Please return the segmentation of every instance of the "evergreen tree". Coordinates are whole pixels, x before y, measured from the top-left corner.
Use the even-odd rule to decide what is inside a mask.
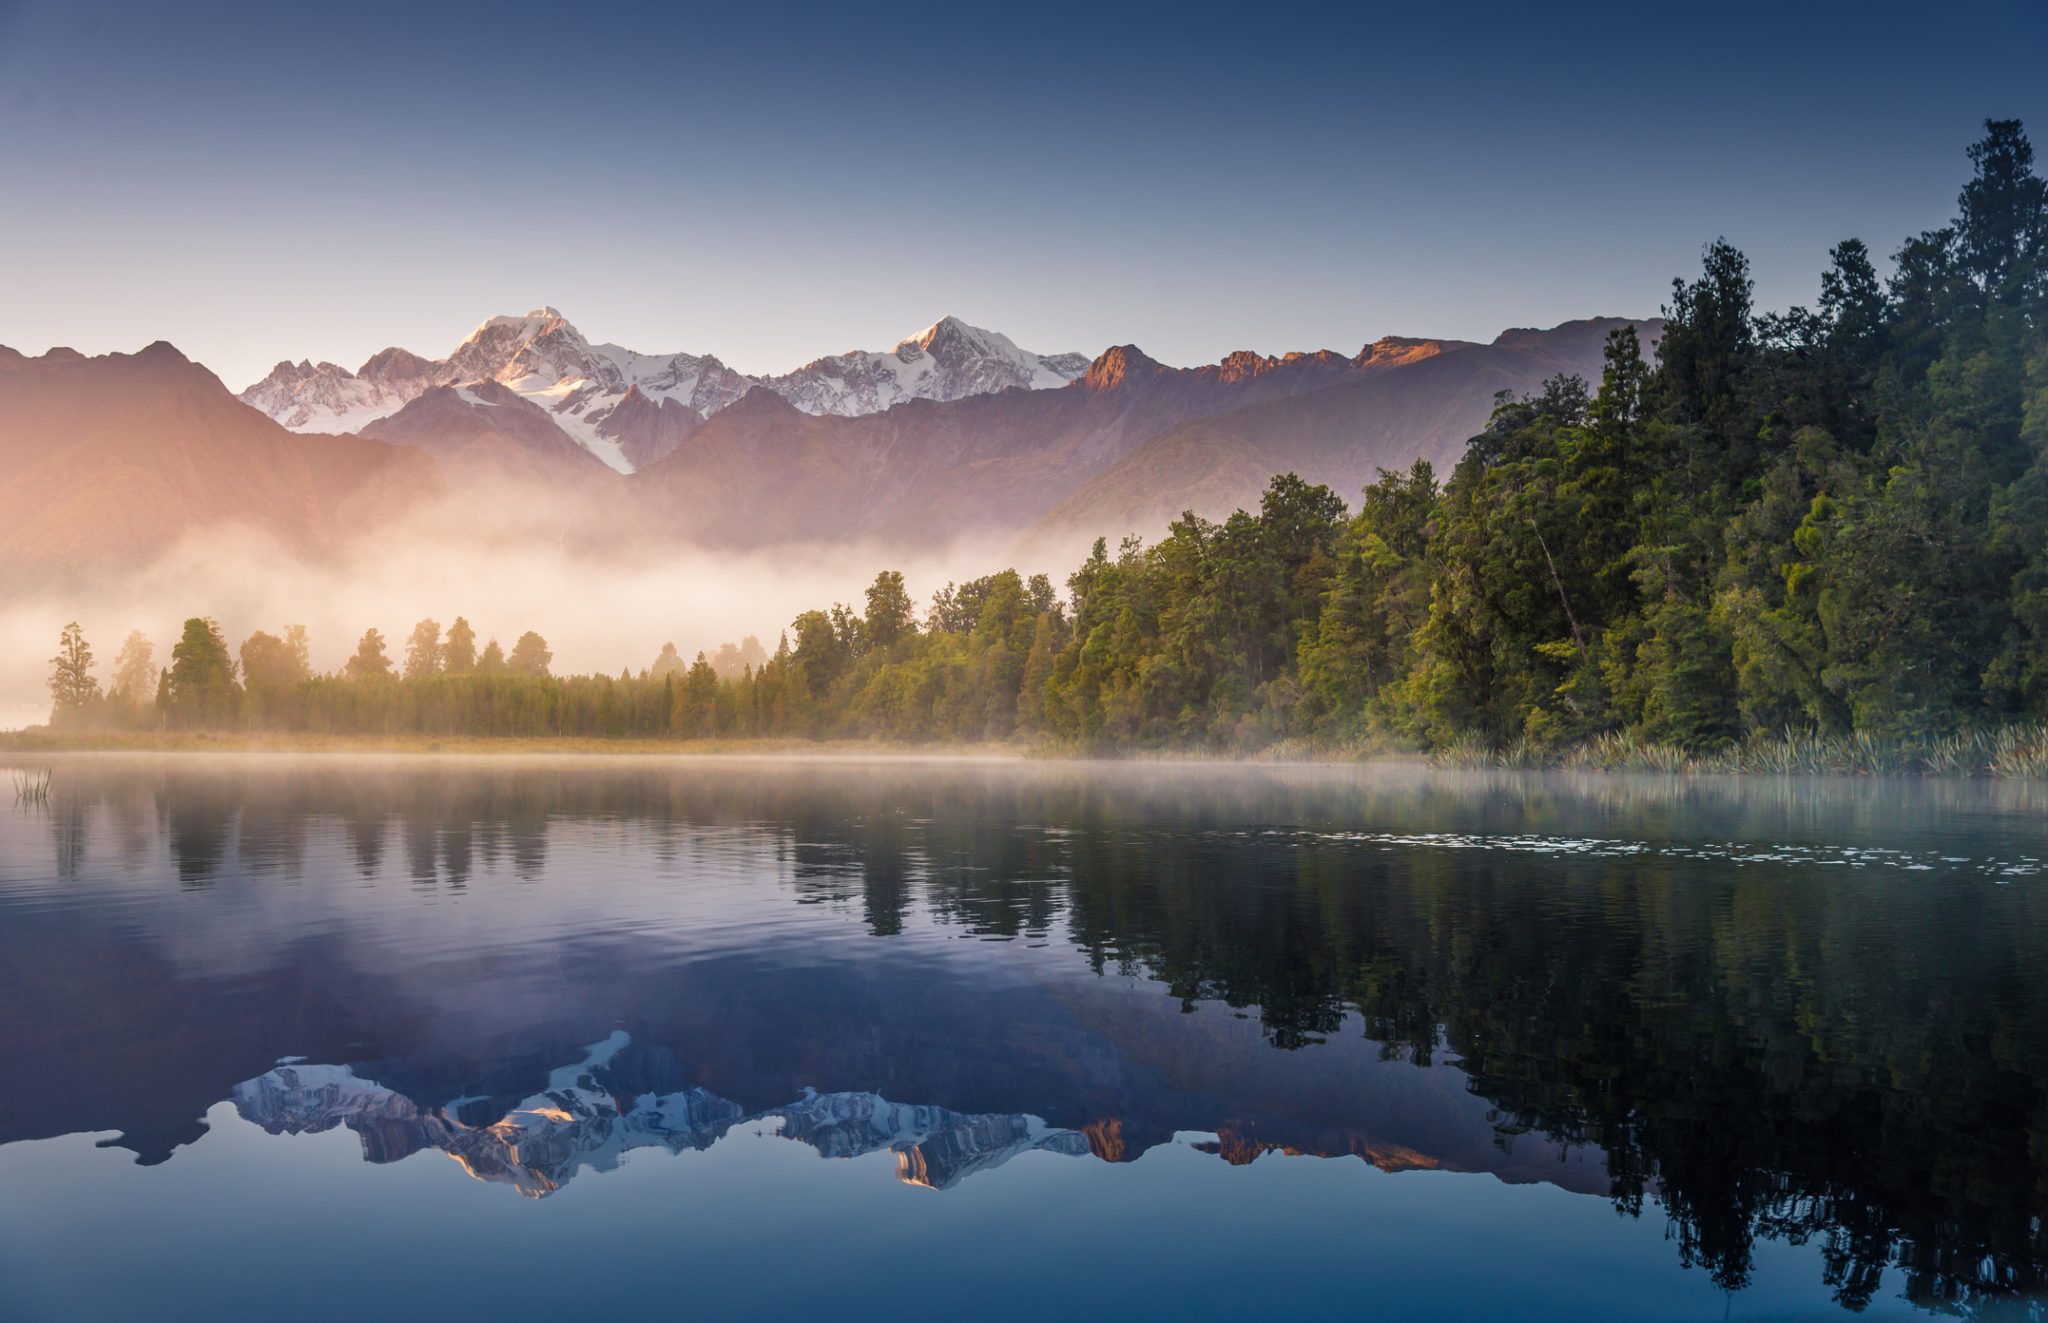
[[[1986,136],[1968,150],[1976,174],[1961,191],[1955,235],[1961,266],[1986,296],[2018,303],[2035,294],[2048,271],[2048,183],[2033,173],[2033,150],[2019,120],[1986,120]]]
[[[232,725],[240,699],[233,660],[217,623],[209,618],[191,618],[186,621],[179,641],[172,649],[172,661],[163,690],[167,719],[183,728],[222,728]]]
[[[915,607],[905,587],[902,573],[895,571],[882,571],[866,591],[866,614],[864,620],[864,635],[869,646],[886,650],[901,640],[916,634]]]
[[[91,673],[96,664],[92,652],[77,622],[71,622],[61,631],[59,652],[51,660],[48,684],[53,700],[51,726],[74,727],[86,724],[95,716],[102,699],[100,683]]]
[[[359,642],[356,652],[348,659],[344,669],[347,676],[357,679],[369,679],[389,677],[392,672],[392,663],[387,653],[385,640],[380,631],[373,627],[366,630]]]
[[[516,642],[506,664],[511,674],[532,678],[546,678],[549,674],[549,668],[553,655],[542,636],[535,632],[529,631],[522,634]]]
[[[704,738],[718,733],[718,677],[704,654],[700,651],[675,693],[676,708],[672,724],[676,732],[687,738]]]
[[[475,630],[465,618],[458,615],[449,627],[442,649],[441,668],[444,674],[459,676],[473,673],[478,667]]]
[[[423,619],[416,624],[407,642],[403,674],[405,679],[412,681],[425,680],[441,673],[443,658],[440,623],[432,619]]]

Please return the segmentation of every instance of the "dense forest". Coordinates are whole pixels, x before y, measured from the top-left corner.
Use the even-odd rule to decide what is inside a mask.
[[[89,646],[73,626],[52,665],[53,725],[540,736],[875,738],[900,741],[1028,741],[1075,749],[1408,748],[1456,758],[1637,760],[1903,756],[1926,766],[2039,770],[2048,759],[2048,197],[2019,121],[1992,121],[1968,154],[1972,170],[1952,223],[1905,240],[1882,278],[1863,241],[1835,245],[1812,308],[1757,312],[1746,257],[1724,240],[1708,244],[1698,276],[1673,282],[1659,344],[1616,332],[1599,383],[1559,377],[1530,398],[1503,398],[1454,471],[1383,472],[1352,511],[1340,494],[1283,474],[1252,511],[1217,522],[1186,515],[1157,543],[1098,544],[1060,593],[1048,577],[1007,571],[940,591],[922,616],[897,572],[878,574],[863,604],[804,612],[770,655],[757,646],[685,664],[672,648],[645,670],[557,677],[538,633],[478,651],[469,623],[420,622],[396,660],[373,628],[340,673],[313,674],[303,630],[254,634],[232,654],[217,625],[193,618],[160,670],[148,640],[130,636],[102,693]]]

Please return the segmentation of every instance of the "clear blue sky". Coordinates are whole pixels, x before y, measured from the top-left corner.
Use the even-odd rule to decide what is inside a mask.
[[[166,337],[240,388],[285,355],[357,363],[388,343],[441,355],[484,316],[554,303],[591,335],[645,350],[715,352],[743,371],[781,370],[826,352],[886,345],[949,311],[1045,351],[1135,342],[1168,362],[1209,361],[1232,349],[1354,348],[1384,333],[1489,338],[1505,326],[1653,311],[1705,241],[1723,233],[1752,256],[1764,305],[1811,300],[1827,245],[1854,234],[1888,255],[1904,235],[1948,220],[1982,118],[2022,116],[2048,152],[2048,4],[2033,0],[1898,4],[1161,6],[842,4],[828,6],[109,4],[0,0],[0,344],[107,351]]]

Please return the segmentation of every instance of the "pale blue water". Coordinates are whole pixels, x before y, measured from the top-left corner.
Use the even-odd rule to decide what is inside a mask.
[[[0,1307],[7,1320],[643,1313],[735,1317],[1815,1318],[1944,1310],[2039,1318],[2048,1252],[2048,906],[2041,793],[2020,785],[1479,777],[1382,770],[874,762],[71,758],[54,759],[54,804],[0,812]]]

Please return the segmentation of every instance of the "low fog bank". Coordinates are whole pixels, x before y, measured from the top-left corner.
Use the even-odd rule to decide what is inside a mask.
[[[907,551],[882,545],[785,545],[750,551],[709,551],[673,544],[629,549],[589,545],[531,501],[508,505],[473,494],[369,535],[336,555],[296,553],[271,534],[241,526],[196,532],[133,572],[93,586],[18,590],[0,595],[0,730],[42,723],[49,717],[48,666],[66,622],[77,620],[94,651],[101,685],[109,685],[115,656],[129,630],[140,629],[155,645],[155,665],[166,667],[185,618],[208,615],[219,621],[232,651],[256,629],[279,634],[291,623],[307,626],[315,670],[338,670],[369,626],[381,630],[396,662],[416,621],[468,618],[480,648],[493,637],[508,649],[529,628],[546,637],[556,673],[640,671],[671,641],[686,659],[753,634],[770,653],[797,613],[836,602],[859,603],[878,570],[899,569],[920,608],[942,586],[1008,568],[1047,572],[1060,584],[1076,561],[1020,564],[1007,539]]]

